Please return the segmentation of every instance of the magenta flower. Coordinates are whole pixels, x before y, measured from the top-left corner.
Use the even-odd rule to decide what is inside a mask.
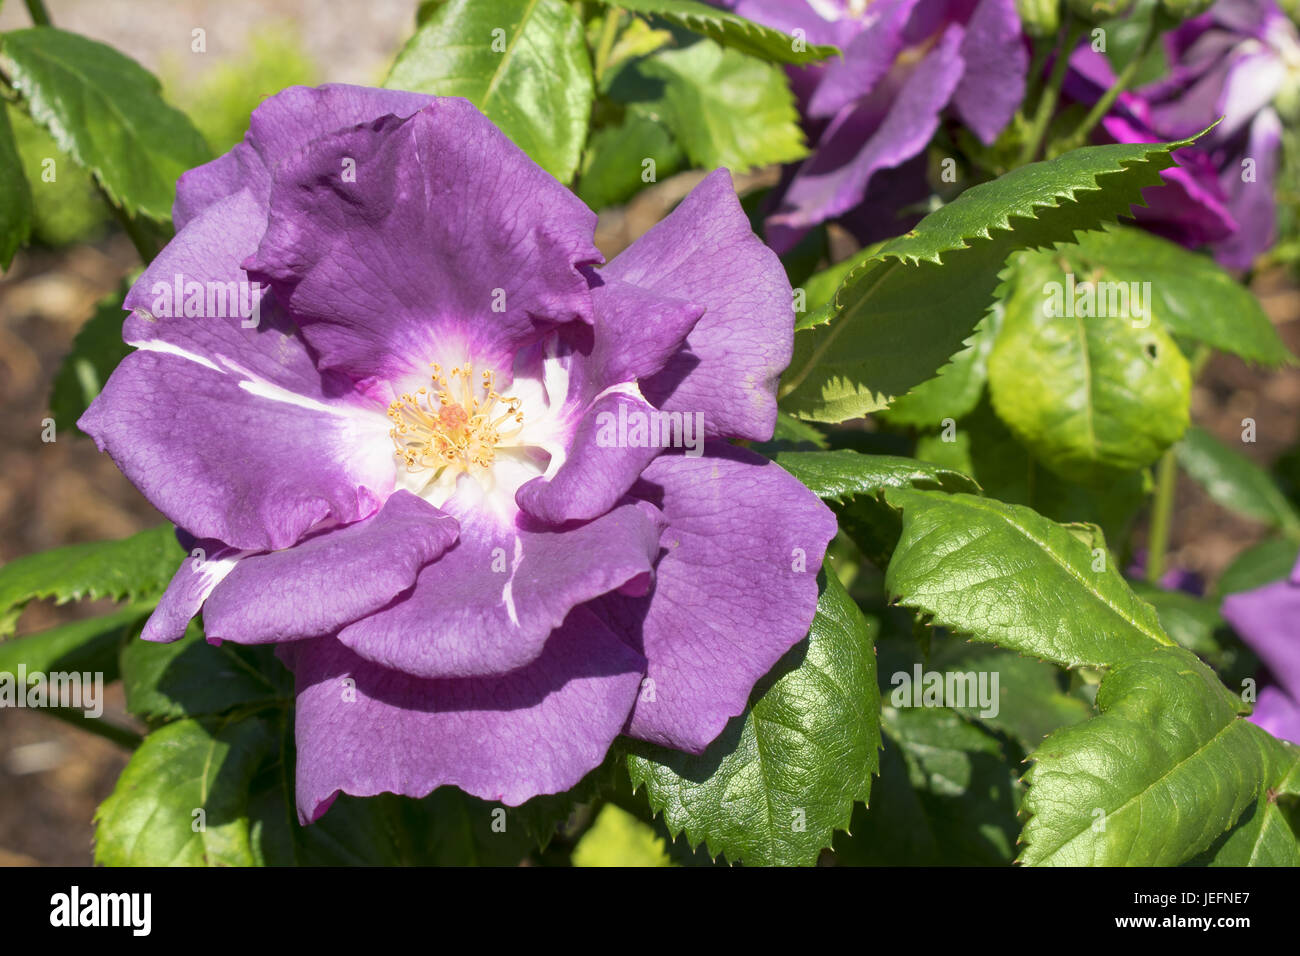
[[[1265,668],[1251,720],[1275,736],[1300,744],[1300,561],[1289,577],[1253,590],[1227,595],[1220,610],[1224,618],[1258,657]]]
[[[808,42],[840,45],[844,57],[792,71],[792,80],[813,150],[783,186],[775,210],[765,223],[768,240],[779,252],[792,248],[808,230],[820,223],[838,217],[865,242],[901,233],[911,224],[899,218],[901,209],[927,195],[923,153],[937,129],[944,110],[950,108],[986,144],[992,143],[1011,119],[1023,98],[1028,59],[1014,0],[803,0],[718,0],[738,14],[787,32],[802,31]]]
[[[781,469],[724,438],[766,439],[774,432],[776,380],[792,354],[791,290],[778,260],[751,232],[724,170],[713,173],[665,220],[606,266],[592,243],[595,215],[530,160],[467,101],[344,86],[288,89],[257,108],[244,144],[181,178],[174,214],[179,233],[129,292],[124,337],[134,347],[79,423],[152,502],[198,542],[145,628],[146,640],[173,641],[201,609],[208,640],[274,644],[296,677],[297,801],[303,821],[318,819],[338,793],[423,795],[446,783],[507,805],[569,788],[600,762],[618,733],[698,753],[744,705],[755,681],[808,632],[817,600],[816,576],[836,522],[823,504]],[[238,291],[251,287],[257,315],[213,307],[213,290]]]
[[[1150,230],[1192,248],[1208,246],[1222,266],[1245,269],[1275,242],[1275,180],[1280,163],[1282,124],[1273,101],[1300,94],[1300,44],[1295,27],[1271,0],[1220,0],[1206,14],[1187,20],[1164,38],[1171,67],[1168,76],[1148,86],[1122,94],[1101,125],[1107,139],[1119,142],[1161,142],[1194,136],[1222,117],[1220,124],[1197,143],[1174,154],[1179,166],[1164,172],[1165,186],[1144,192],[1148,205],[1136,210],[1137,220]],[[1084,45],[1072,55],[1070,93],[1081,102],[1094,102],[1115,80],[1107,58]]]

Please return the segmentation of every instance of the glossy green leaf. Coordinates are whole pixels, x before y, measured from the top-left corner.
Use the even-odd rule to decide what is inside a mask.
[[[1077,247],[1066,251],[1082,268],[1081,276],[1098,269],[1110,280],[1128,283],[1150,283],[1151,310],[1169,332],[1264,365],[1274,366],[1295,361],[1253,293],[1206,255],[1188,251],[1181,246],[1137,228],[1113,227],[1080,235]]]
[[[815,45],[746,19],[724,10],[693,0],[599,0],[603,5],[616,7],[636,13],[653,16],[708,37],[721,44],[746,54],[776,63],[803,64],[823,59],[838,52],[834,46]]]
[[[581,22],[572,5],[559,0],[451,0],[431,11],[398,56],[384,86],[444,96],[461,96],[471,101],[537,163],[563,182],[573,179],[587,134],[594,93],[592,73]]]
[[[1077,273],[1082,289],[1105,291],[1109,273],[1083,273],[1066,248],[1053,252],[1025,252],[1013,257],[1005,319],[988,361],[989,393],[997,414],[1042,463],[1066,478],[1101,480],[1112,472],[1133,470],[1150,465],[1185,432],[1189,422],[1190,372],[1187,360],[1160,324],[1158,315],[1134,318],[1128,309],[1113,309],[1104,295],[1096,295],[1100,307],[1078,315],[1071,293]]]
[[[1166,637],[1151,606],[1137,598],[1109,562],[1093,565],[1089,547],[1075,535],[1026,508],[969,496],[898,488],[885,494],[889,502],[903,509],[903,532],[886,577],[890,593],[952,631],[1068,666],[1082,663],[1107,669],[1095,700],[1099,716],[1052,733],[1032,756],[1021,862],[1036,865],[1173,865],[1208,850],[1266,790],[1289,774],[1295,752],[1244,718],[1246,707],[1202,662]]]
[[[29,184],[24,173],[13,130],[8,118],[7,111],[0,107],[0,271],[8,269],[17,250],[28,242],[33,225],[33,201]]]
[[[951,358],[951,362],[940,369],[938,374],[895,400],[888,408],[881,410],[880,416],[892,425],[934,429],[940,429],[948,419],[957,420],[970,413],[978,403],[988,377],[988,361],[1002,324],[1002,310],[996,302],[995,307],[981,320],[967,346]]]
[[[704,843],[711,855],[753,865],[813,865],[834,834],[848,825],[854,802],[867,800],[880,749],[879,706],[873,647],[878,624],[864,617],[832,573],[822,570],[822,594],[808,640],[796,646],[755,689],[748,706],[700,756],[635,742],[629,747],[628,768],[634,787],[645,787],[652,808],[663,815],[673,837],[684,831],[691,847]]]
[[[225,723],[214,720],[185,719],[170,723],[148,735],[127,764],[113,792],[96,813],[95,862],[104,866],[248,866],[262,862],[249,815],[250,786],[255,773],[274,743],[264,724],[256,720]]]
[[[1239,452],[1222,443],[1203,429],[1193,426],[1175,449],[1179,465],[1202,486],[1213,500],[1228,509],[1293,533],[1300,532],[1300,516],[1266,471]]]
[[[845,449],[830,451],[793,451],[776,453],[775,460],[816,494],[831,504],[841,528],[867,557],[883,567],[901,528],[897,513],[883,503],[884,490],[897,487],[916,487],[979,493],[979,486],[965,475],[950,469],[900,457],[864,454]]]
[[[158,80],[133,60],[104,44],[51,27],[36,27],[4,34],[0,52],[0,69],[19,93],[29,114],[52,135],[59,147],[92,173],[111,201],[133,216],[140,214],[161,223],[169,223],[176,181],[182,173],[213,158],[207,144],[185,115],[162,100]]]
[[[1285,867],[1300,867],[1300,759],[1296,759],[1287,774],[1279,782],[1260,793],[1256,806],[1247,811],[1234,827],[1196,862],[1207,866],[1224,867],[1258,866]]]
[[[902,605],[925,611],[937,625],[1065,666],[1103,666],[1173,642],[1162,632],[1155,610],[1136,596],[1109,560],[1101,559],[1066,527],[1049,521],[1028,508],[964,494],[946,495],[940,492],[896,489],[886,492],[887,502],[903,510],[903,535],[888,567],[886,586]]]
[[[915,456],[971,475],[989,497],[1029,507],[1058,522],[1089,522],[1100,526],[1111,541],[1124,540],[1147,496],[1142,474],[1135,472],[1118,475],[1099,485],[1083,484],[1056,475],[1037,462],[994,413],[986,396],[971,415],[961,420],[947,442],[943,433],[922,435],[918,441]]]
[[[1159,171],[1173,164],[1169,152],[1179,144],[1115,144],[1074,150],[1053,160],[1023,166],[991,182],[975,186],[924,219],[910,233],[888,242],[845,278],[823,323],[796,333],[795,353],[780,390],[783,407],[796,416],[822,421],[841,421],[884,408],[894,399],[928,379],[963,346],[991,304],[1006,257],[1013,251],[1071,241],[1075,233],[1128,214],[1131,205],[1141,203],[1141,189],[1160,184]]]
[[[879,455],[867,455],[845,449],[828,451],[793,451],[776,453],[774,460],[820,497],[841,504],[848,504],[861,495],[877,499],[889,488],[916,487],[956,491],[979,492],[979,486],[968,476],[954,470],[907,458]]]
[[[662,50],[630,66],[628,79],[616,79],[610,94],[625,101],[634,96],[631,108],[666,124],[694,166],[708,170],[723,166],[739,174],[759,166],[796,161],[807,155],[792,92],[781,68],[724,48],[707,39],[683,48]]]
[[[1296,762],[1294,751],[1240,715],[1240,700],[1226,690],[1212,671],[1182,648],[1159,650],[1115,664],[1102,682],[1097,696],[1098,718],[1054,733],[1033,756],[1034,765],[1025,777],[1030,788],[1024,804],[1031,816],[1025,828],[1023,862],[1036,865],[1176,865],[1207,849]]]
[[[184,555],[170,525],[163,525],[122,540],[71,545],[16,559],[0,568],[0,637],[10,633],[23,607],[29,600],[53,598],[58,604],[73,600],[111,598],[117,600],[144,601],[161,596]]]

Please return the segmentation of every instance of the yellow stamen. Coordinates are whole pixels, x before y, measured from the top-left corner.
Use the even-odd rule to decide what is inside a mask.
[[[387,412],[395,426],[389,431],[395,447],[395,455],[410,472],[451,468],[458,472],[489,468],[494,461],[496,449],[516,436],[523,424],[519,398],[504,398],[494,389],[494,374],[490,369],[481,373],[481,388],[474,386],[472,363],[466,362],[463,366],[452,368],[447,376],[436,362],[431,365],[433,389],[420,388],[414,394],[408,393],[391,403]],[[516,426],[503,431],[502,425],[512,419]]]

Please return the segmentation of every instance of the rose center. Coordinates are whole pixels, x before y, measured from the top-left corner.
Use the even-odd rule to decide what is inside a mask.
[[[476,383],[472,363],[467,362],[445,374],[439,364],[432,363],[431,385],[403,395],[389,405],[387,413],[394,424],[389,433],[395,447],[395,456],[404,463],[408,472],[433,471],[439,474],[449,470],[455,473],[487,470],[493,465],[498,447],[514,445],[524,422],[519,398],[505,398],[494,389],[494,371],[485,370]]]

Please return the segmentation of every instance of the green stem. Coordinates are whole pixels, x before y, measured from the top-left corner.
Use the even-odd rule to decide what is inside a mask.
[[[1157,467],[1156,488],[1151,516],[1147,551],[1146,580],[1157,585],[1167,566],[1166,558],[1171,529],[1178,471],[1175,450],[1171,448],[1164,453]],[[1212,349],[1201,343],[1190,358],[1190,379],[1194,383],[1212,355]]]
[[[610,7],[606,13],[597,47],[595,54],[593,71],[595,83],[598,89],[605,72],[618,33],[618,29],[621,18],[621,10],[617,7]]]
[[[1066,149],[1072,149],[1082,145],[1095,127],[1109,111],[1121,93],[1125,91],[1141,67],[1155,40],[1160,34],[1161,18],[1157,10],[1151,17],[1149,25],[1138,51],[1129,61],[1111,86],[1094,105],[1067,142]]]
[[[25,0],[25,4],[29,13],[35,25],[49,27],[53,26],[52,22],[42,0]]]
[[[1038,154],[1057,104],[1071,53],[1086,28],[1086,24],[1071,19],[1066,22],[1064,42],[1057,50],[1052,72],[1039,98],[1029,136],[1022,150],[1017,165],[1024,165],[1033,161]]]
[[[1177,474],[1177,463],[1174,450],[1170,448],[1165,452],[1158,465],[1155,497],[1150,522],[1146,567],[1146,580],[1153,584],[1157,584],[1165,571],[1175,495]]]

